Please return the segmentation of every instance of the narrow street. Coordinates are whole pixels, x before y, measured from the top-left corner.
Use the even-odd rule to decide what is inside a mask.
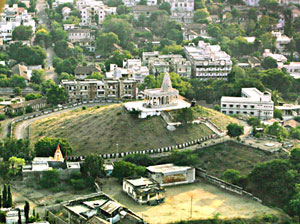
[[[55,53],[53,47],[49,47],[51,48],[46,49],[47,56],[45,69],[46,75],[46,80],[52,79],[52,80],[56,81],[57,79],[57,75],[54,70],[53,65],[53,58],[55,57]],[[37,17],[39,21],[39,25],[40,24],[46,25],[47,29],[50,30],[49,21],[45,8],[47,7],[46,0],[37,0],[36,9],[37,7]]]

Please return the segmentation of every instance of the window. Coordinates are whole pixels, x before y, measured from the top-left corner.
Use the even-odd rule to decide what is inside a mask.
[[[242,106],[245,108],[247,108],[247,105]]]
[[[226,114],[226,111],[222,111],[222,113]]]
[[[244,111],[243,114],[247,114],[247,111]]]
[[[237,108],[240,108],[240,105],[236,105]]]
[[[231,107],[233,107],[233,104],[228,105]]]
[[[233,114],[233,111],[229,111],[229,114]]]
[[[250,112],[251,115],[254,115],[254,112]]]
[[[249,106],[253,109],[256,107],[253,105]]]

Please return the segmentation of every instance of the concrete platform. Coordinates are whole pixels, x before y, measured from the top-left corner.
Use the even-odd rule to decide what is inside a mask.
[[[189,108],[191,105],[191,104],[181,99],[178,99],[178,104],[175,106],[169,106],[157,108],[146,108],[142,105],[145,104],[145,101],[141,101],[129,102],[124,104],[125,108],[129,111],[140,111],[139,118],[145,118],[148,116],[159,116],[162,110],[163,111],[168,111],[181,109],[185,108]]]

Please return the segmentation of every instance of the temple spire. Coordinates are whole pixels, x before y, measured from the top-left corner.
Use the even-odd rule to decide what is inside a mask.
[[[170,77],[168,72],[166,72],[164,76],[163,81],[161,86],[161,90],[165,92],[169,92],[167,91],[172,90],[172,85]]]
[[[56,151],[54,155],[54,161],[62,161],[63,163],[64,159],[63,156],[61,152],[60,147],[58,144],[57,147]]]

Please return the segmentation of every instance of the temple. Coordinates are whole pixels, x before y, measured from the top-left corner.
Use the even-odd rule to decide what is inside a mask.
[[[156,116],[160,115],[162,111],[167,111],[181,109],[190,107],[190,104],[182,99],[179,94],[179,91],[173,88],[169,74],[170,73],[165,73],[161,87],[162,88],[150,89],[146,89],[144,92],[144,101],[138,101],[125,103],[124,105],[127,110],[133,112],[139,112],[139,118],[145,118],[151,116]]]
[[[144,106],[148,108],[154,108],[165,107],[174,106],[178,105],[178,101],[179,91],[173,88],[172,87],[171,79],[170,78],[169,73],[165,73],[161,88],[155,89],[146,89],[144,93],[146,102]]]

